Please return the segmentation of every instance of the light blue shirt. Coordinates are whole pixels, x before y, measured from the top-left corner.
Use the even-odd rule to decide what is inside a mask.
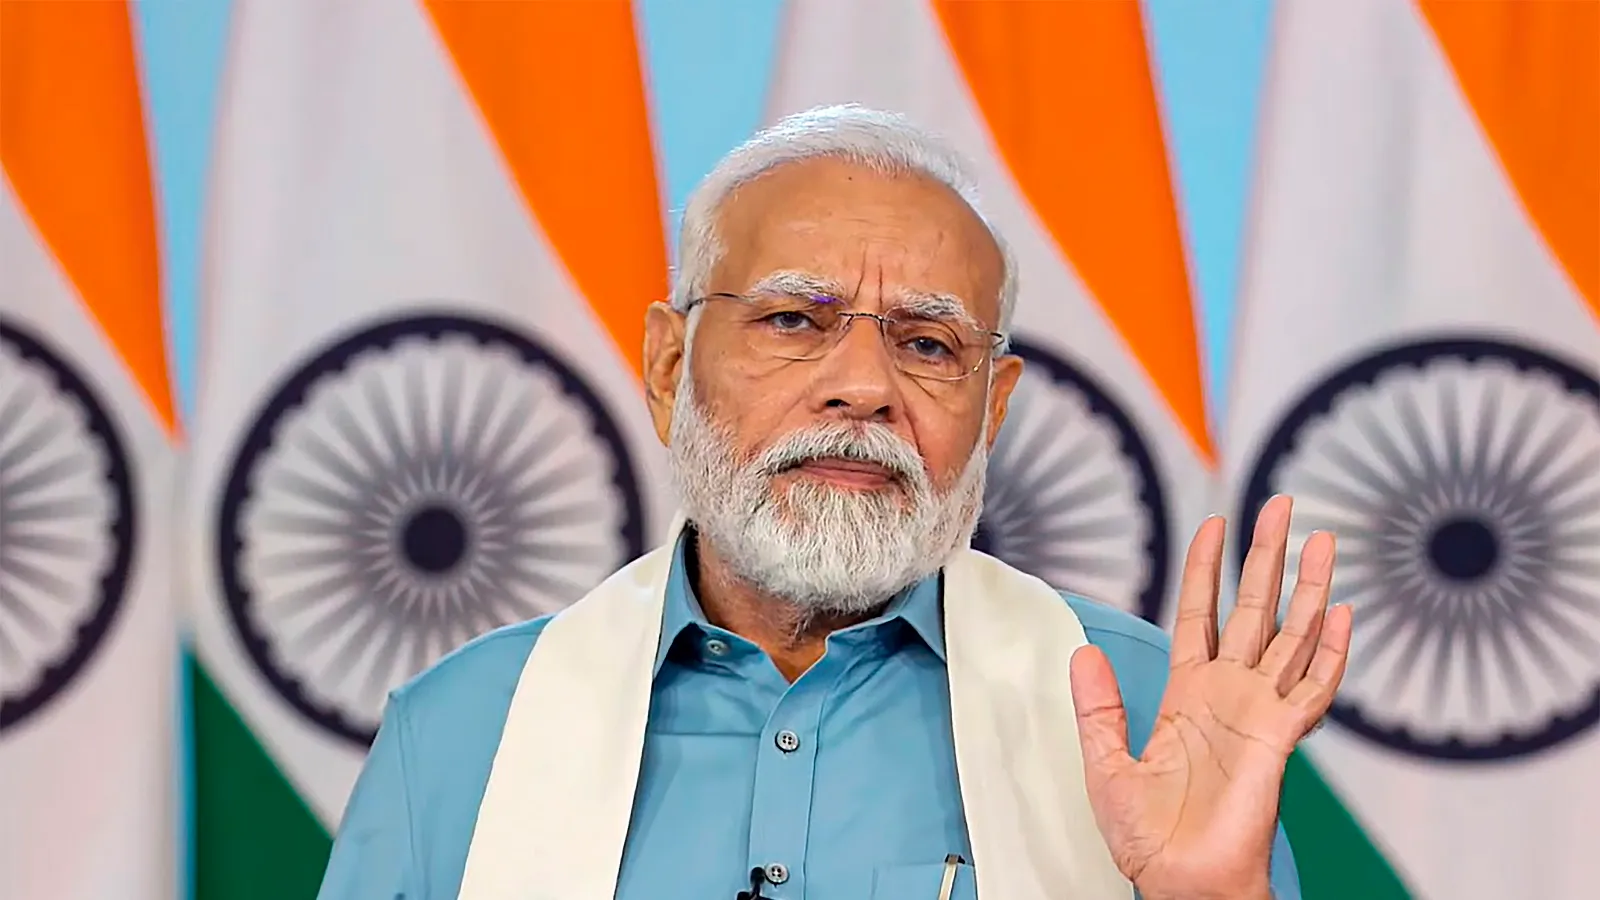
[[[954,757],[938,577],[897,595],[880,617],[830,635],[822,659],[790,685],[758,646],[708,623],[688,582],[682,541],[670,575],[640,778],[616,897],[620,900],[729,900],[749,886],[752,867],[782,866],[783,883],[762,887],[762,896],[779,900],[936,900],[947,853],[972,861],[959,869],[954,898],[974,898],[975,860],[968,843]],[[319,900],[455,900],[479,806],[513,692],[525,662],[548,618],[496,630],[468,644],[392,694],[379,733],[346,810],[320,893]],[[1160,629],[1120,611],[1066,595],[1092,642],[1108,655],[1122,690],[1135,754],[1151,731],[1168,675],[1168,639]],[[1280,827],[1273,857],[1273,884],[1279,900],[1298,900],[1300,893],[1290,849]]]

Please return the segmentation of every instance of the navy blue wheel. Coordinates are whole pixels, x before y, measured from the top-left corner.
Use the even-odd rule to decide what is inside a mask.
[[[16,322],[0,320],[0,732],[14,728],[59,699],[103,646],[125,598],[136,537],[137,514],[130,463],[115,425],[88,379],[63,356]]]
[[[1168,580],[1169,516],[1165,494],[1149,448],[1129,416],[1097,381],[1062,358],[1034,345],[1015,341],[1011,350],[1027,363],[989,461],[984,508],[972,545],[1058,588],[1119,607],[1157,624],[1161,621]]]
[[[1237,522],[1244,527],[1273,493],[1290,493],[1296,504],[1288,570],[1294,571],[1293,553],[1311,530],[1332,530],[1340,540],[1333,601],[1352,604],[1357,628],[1351,661],[1330,718],[1356,734],[1393,750],[1432,759],[1497,760],[1526,756],[1569,740],[1600,723],[1600,385],[1590,369],[1526,345],[1482,336],[1429,340],[1389,347],[1351,363],[1324,379],[1288,410],[1263,446],[1250,473]]]
[[[260,673],[292,707],[331,733],[365,746],[375,735],[387,693],[466,641],[497,627],[554,612],[572,603],[626,562],[644,553],[644,516],[637,476],[619,428],[594,390],[549,348],[504,325],[456,314],[400,317],[373,324],[323,350],[296,370],[268,400],[238,448],[219,506],[217,549],[221,582],[232,624]]]

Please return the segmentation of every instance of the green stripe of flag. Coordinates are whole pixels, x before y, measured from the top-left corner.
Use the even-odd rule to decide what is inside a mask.
[[[1294,853],[1304,900],[1408,900],[1412,897],[1399,876],[1304,754],[1298,751],[1291,757],[1286,772],[1282,810],[1283,824]]]
[[[331,850],[331,838],[203,667],[190,655],[187,662],[192,686],[195,808],[192,821],[195,845],[194,900],[314,900]]]

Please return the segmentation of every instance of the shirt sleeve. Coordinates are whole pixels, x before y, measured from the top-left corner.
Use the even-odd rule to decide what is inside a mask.
[[[406,726],[403,706],[398,697],[391,696],[379,731],[348,801],[318,896],[318,900],[422,900],[412,875],[414,868],[411,819],[406,772]]]
[[[1296,865],[1288,839],[1280,821],[1277,831],[1272,852],[1270,876],[1270,883],[1275,900],[1301,900],[1302,895]]]

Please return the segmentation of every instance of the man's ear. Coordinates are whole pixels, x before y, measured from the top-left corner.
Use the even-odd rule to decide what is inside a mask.
[[[685,357],[686,316],[663,302],[655,302],[649,307],[646,314],[643,366],[647,402],[658,437],[665,446],[669,440],[672,415]]]
[[[993,370],[993,383],[988,400],[990,407],[988,419],[988,433],[984,436],[988,446],[992,448],[1006,416],[1009,399],[1023,371],[1024,362],[1020,356],[1007,354],[995,357],[992,362]]]

